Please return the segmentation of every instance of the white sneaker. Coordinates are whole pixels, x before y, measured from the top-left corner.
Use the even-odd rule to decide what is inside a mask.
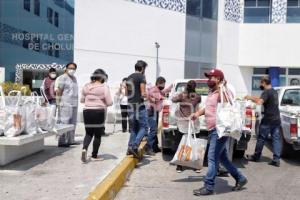
[[[87,152],[84,148],[82,151],[81,161],[84,163],[88,162],[87,161]]]
[[[92,161],[100,161],[101,159],[100,155],[99,157],[98,155],[96,158],[92,157],[91,158]]]

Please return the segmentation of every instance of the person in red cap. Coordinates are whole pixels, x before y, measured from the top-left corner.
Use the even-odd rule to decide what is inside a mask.
[[[204,75],[209,79],[207,83],[210,91],[206,100],[206,104],[205,108],[199,110],[191,115],[191,119],[195,120],[202,115],[205,115],[205,120],[207,127],[209,131],[209,138],[208,161],[208,170],[204,182],[204,187],[194,190],[194,195],[198,196],[205,195],[209,195],[214,194],[215,179],[217,175],[219,166],[219,161],[224,166],[233,177],[236,181],[236,185],[232,189],[233,191],[237,191],[242,189],[244,185],[246,185],[247,181],[246,177],[232,164],[228,157],[226,145],[228,137],[223,137],[219,138],[216,128],[216,116],[217,106],[220,101],[220,86],[225,83],[224,76],[223,72],[218,69],[214,69]]]

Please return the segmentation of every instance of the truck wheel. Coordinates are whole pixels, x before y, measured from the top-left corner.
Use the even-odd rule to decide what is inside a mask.
[[[286,142],[282,133],[281,131],[281,140],[282,148],[281,157],[286,158],[288,158],[291,154],[293,151],[292,145]]]
[[[245,153],[245,150],[235,150],[233,156],[235,158],[243,158]]]

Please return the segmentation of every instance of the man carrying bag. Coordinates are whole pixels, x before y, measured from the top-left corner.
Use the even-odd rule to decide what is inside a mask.
[[[205,108],[202,109],[191,115],[191,119],[195,120],[202,115],[205,115],[205,119],[207,127],[209,131],[209,144],[210,142],[208,153],[208,170],[204,182],[204,187],[194,190],[194,195],[198,196],[205,195],[210,195],[214,194],[215,178],[216,178],[219,161],[227,169],[236,181],[236,185],[232,189],[233,191],[237,191],[242,189],[247,183],[246,177],[242,175],[240,171],[236,168],[228,158],[226,144],[228,140],[228,136],[219,137],[219,134],[217,130],[217,108],[219,103],[221,103],[221,96],[220,87],[222,87],[224,80],[224,75],[222,71],[217,69],[212,69],[209,73],[205,73],[205,76],[209,79],[207,83],[210,89],[210,93],[208,95]],[[228,99],[224,99],[223,101],[228,101]]]

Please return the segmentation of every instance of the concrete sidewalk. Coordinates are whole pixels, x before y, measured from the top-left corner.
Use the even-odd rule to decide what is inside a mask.
[[[122,161],[126,155],[127,145],[129,134],[120,132],[121,128],[118,124],[116,129],[118,132],[112,135],[102,137],[102,141],[99,153],[103,159],[100,161],[91,161],[86,164],[82,164],[80,160],[82,145],[74,146],[70,148],[58,148],[56,137],[50,137],[45,140],[45,150],[41,152],[8,165],[0,168],[0,192],[1,200],[30,200],[34,199],[45,200],[61,199],[80,200],[85,199],[88,195],[95,187],[99,183]],[[85,132],[82,124],[79,124],[77,130],[77,140],[82,141]],[[106,126],[106,132],[111,134],[113,126],[110,124]],[[88,155],[90,155],[92,144],[91,144]]]

